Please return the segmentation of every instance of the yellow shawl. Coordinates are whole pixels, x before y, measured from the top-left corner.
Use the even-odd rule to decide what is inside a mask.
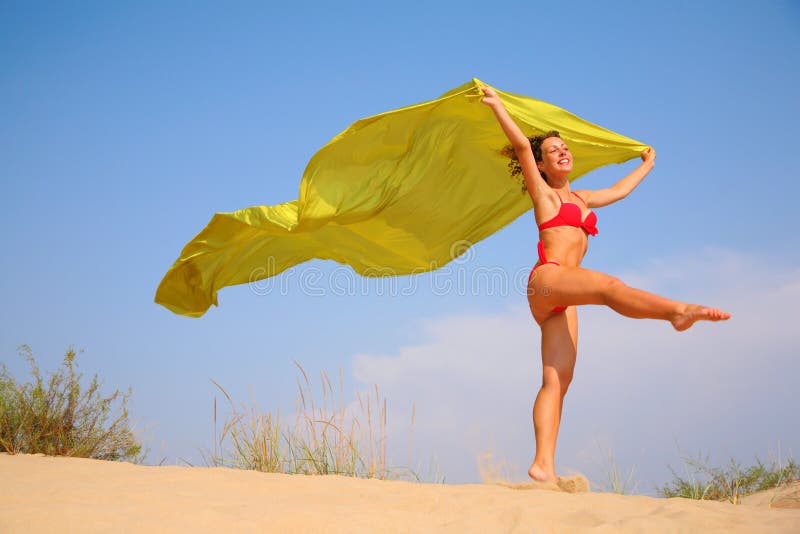
[[[265,279],[312,258],[329,259],[349,265],[362,276],[404,275],[438,269],[465,251],[464,243],[476,243],[505,226],[533,207],[529,196],[521,191],[520,183],[510,177],[507,158],[498,153],[508,142],[490,108],[480,103],[482,82],[474,79],[439,98],[359,120],[330,141],[312,157],[301,179],[299,199],[274,206],[255,206],[228,213],[216,213],[206,227],[186,245],[157,288],[155,301],[177,314],[198,318],[213,304],[217,306],[217,292],[223,287]],[[569,145],[575,159],[571,180],[606,164],[620,163],[639,156],[646,145],[593,124],[546,102],[497,90],[503,102],[523,132],[530,136],[556,129]]]

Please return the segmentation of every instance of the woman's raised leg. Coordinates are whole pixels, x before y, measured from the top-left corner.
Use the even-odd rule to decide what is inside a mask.
[[[536,443],[536,454],[528,472],[530,477],[536,480],[557,483],[557,478],[554,463],[554,457],[563,404],[563,400],[573,375],[576,360],[577,346],[577,311],[575,307],[569,307],[562,313],[556,313],[541,323],[542,337],[542,359],[543,375],[542,384],[535,401],[533,409],[533,419]]]
[[[579,267],[544,266],[535,271],[532,283],[532,298],[538,310],[547,310],[557,306],[568,306],[590,304],[606,305],[623,315],[634,318],[647,318],[667,320],[678,330],[688,329],[696,320],[707,320],[716,321],[729,319],[730,314],[715,308],[680,302],[628,286],[615,277],[599,272]]]

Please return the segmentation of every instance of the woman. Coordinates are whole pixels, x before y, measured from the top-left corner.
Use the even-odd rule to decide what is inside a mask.
[[[687,330],[697,320],[728,320],[730,314],[714,308],[679,302],[626,286],[617,278],[579,266],[588,246],[588,236],[596,234],[596,215],[589,209],[605,206],[624,198],[640,183],[653,167],[656,155],[651,147],[641,154],[643,162],[634,171],[611,187],[593,191],[571,191],[568,176],[572,169],[573,159],[568,147],[555,131],[529,140],[507,113],[495,90],[483,86],[484,97],[482,101],[492,109],[510,142],[532,199],[536,221],[539,228],[539,262],[533,267],[528,283],[528,298],[531,311],[542,332],[543,383],[534,403],[533,415],[536,443],[536,454],[528,473],[536,481],[558,483],[553,460],[563,401],[574,371],[577,345],[577,305],[603,304],[628,317],[669,320],[677,331]]]

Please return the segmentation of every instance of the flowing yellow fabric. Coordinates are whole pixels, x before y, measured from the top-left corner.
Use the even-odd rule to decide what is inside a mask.
[[[491,109],[481,103],[483,82],[474,79],[439,98],[359,120],[329,142],[312,157],[301,179],[299,200],[273,206],[255,206],[228,213],[216,213],[206,227],[186,245],[157,288],[155,301],[179,315],[201,317],[212,304],[217,305],[217,292],[223,287],[262,280],[313,258],[334,260],[350,266],[363,276],[401,275],[429,271],[442,267],[466,249],[453,244],[476,243],[505,226],[533,207],[530,198],[508,172],[508,159],[499,153],[508,142]],[[603,165],[623,162],[640,155],[646,145],[593,124],[546,102],[497,90],[504,104],[526,136],[556,129],[571,148],[575,161],[571,180]]]

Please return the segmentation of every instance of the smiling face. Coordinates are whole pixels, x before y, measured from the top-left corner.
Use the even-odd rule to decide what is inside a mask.
[[[573,157],[566,143],[560,137],[548,137],[541,143],[541,161],[537,161],[537,166],[541,173],[545,174],[549,181],[556,177],[565,178],[571,172],[573,163]]]

